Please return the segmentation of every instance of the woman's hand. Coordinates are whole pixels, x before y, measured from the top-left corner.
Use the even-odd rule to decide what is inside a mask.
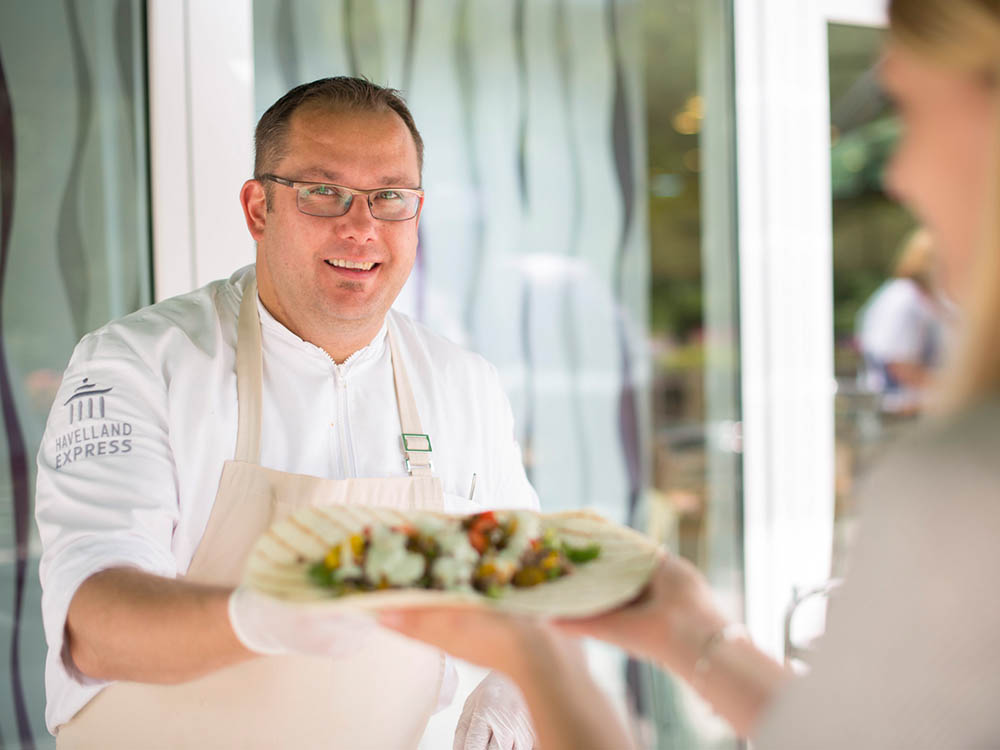
[[[436,647],[466,661],[507,673],[516,679],[520,678],[533,654],[544,649],[556,635],[551,627],[540,621],[509,616],[499,612],[468,606],[452,606],[389,610],[379,614],[379,623],[409,637]]]
[[[722,635],[728,622],[715,605],[709,585],[696,569],[685,560],[664,553],[643,594],[629,605],[604,615],[584,620],[568,620],[557,622],[556,627],[567,634],[589,636],[613,643],[640,657],[660,663],[692,684],[720,715],[727,719],[739,734],[748,735],[777,691],[791,675],[782,666],[757,648],[744,636],[731,641]]]
[[[641,658],[660,663],[685,678],[690,679],[701,650],[711,637],[727,625],[727,620],[716,607],[708,584],[694,566],[683,559],[663,552],[647,587],[637,599],[622,608],[592,618],[557,621],[556,627],[567,634],[593,637],[616,645]]]
[[[605,750],[609,748],[628,750],[633,744],[610,703],[591,678],[579,642],[559,632],[550,623],[475,607],[448,607],[392,610],[379,614],[379,623],[405,635],[449,652],[459,658],[504,672],[517,683],[529,707],[540,747],[550,750]]]

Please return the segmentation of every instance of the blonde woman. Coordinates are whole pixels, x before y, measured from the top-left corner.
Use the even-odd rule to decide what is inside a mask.
[[[1000,378],[1000,152],[1000,0],[892,0],[890,38],[883,68],[884,85],[899,105],[906,130],[888,175],[894,193],[920,217],[938,243],[950,294],[963,308],[964,341],[943,388],[936,417],[885,464],[868,483],[863,528],[846,584],[830,616],[827,631],[808,677],[793,678],[730,626],[715,607],[707,584],[690,564],[665,556],[644,597],[626,608],[587,622],[554,627],[463,611],[396,612],[384,622],[465,658],[505,670],[520,686],[529,702],[542,749],[621,748],[630,744],[575,651],[559,631],[602,638],[659,663],[690,682],[733,726],[763,748],[1000,748]]]

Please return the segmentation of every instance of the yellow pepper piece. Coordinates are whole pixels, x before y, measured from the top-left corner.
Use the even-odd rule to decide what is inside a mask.
[[[541,560],[540,565],[541,569],[547,571],[557,567],[559,563],[559,555],[555,550],[551,551]]]
[[[521,570],[516,573],[513,580],[516,587],[530,587],[542,583],[547,579],[545,575],[538,567],[529,567]]]
[[[340,547],[332,547],[324,559],[324,566],[329,570],[333,570],[339,568],[340,564]]]
[[[360,561],[364,550],[364,541],[361,535],[355,534],[350,537],[349,542],[351,550],[357,562]]]
[[[477,577],[484,578],[495,575],[496,571],[496,566],[492,563],[484,563],[479,566],[476,573]]]

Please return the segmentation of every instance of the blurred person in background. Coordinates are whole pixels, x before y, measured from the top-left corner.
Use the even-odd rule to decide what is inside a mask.
[[[943,357],[948,315],[946,302],[937,280],[938,255],[932,237],[926,229],[918,229],[907,238],[897,259],[892,277],[879,287],[857,314],[857,342],[863,358],[862,385],[866,390],[879,394],[882,413],[902,416],[912,416],[920,413]]]
[[[472,610],[396,611],[383,615],[383,623],[466,658],[507,671],[524,690],[544,750],[629,747],[629,740],[566,635],[599,637],[667,668],[691,683],[718,713],[761,748],[1000,748],[1000,596],[995,578],[1000,565],[1000,347],[996,343],[1000,319],[1000,0],[891,0],[889,40],[881,73],[886,89],[898,103],[905,129],[888,174],[893,193],[919,216],[939,245],[947,294],[962,308],[962,340],[940,382],[932,418],[898,444],[867,482],[860,535],[847,576],[807,676],[794,678],[722,615],[704,578],[689,563],[665,553],[644,595],[627,607],[586,621],[545,624]]]

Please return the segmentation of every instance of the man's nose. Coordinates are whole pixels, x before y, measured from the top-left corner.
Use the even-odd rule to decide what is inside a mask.
[[[375,239],[377,227],[376,220],[372,215],[367,201],[367,197],[362,195],[355,195],[346,213],[335,220],[337,234],[340,238],[352,240],[356,242],[365,242]]]

